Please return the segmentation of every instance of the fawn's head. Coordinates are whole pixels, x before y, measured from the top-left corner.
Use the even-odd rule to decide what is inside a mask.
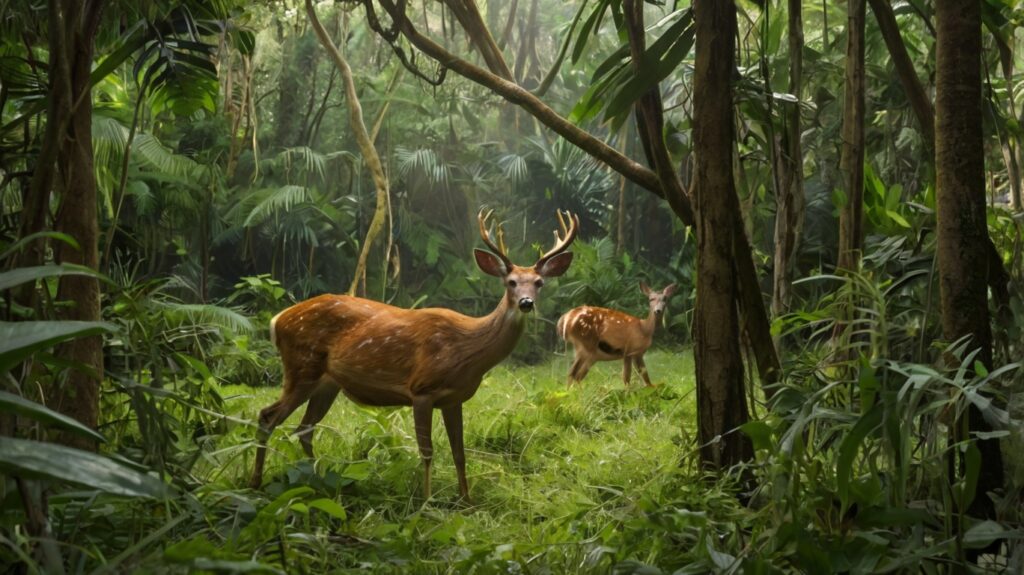
[[[658,317],[662,316],[667,306],[669,298],[676,292],[676,283],[670,284],[660,291],[651,290],[644,282],[640,282],[640,289],[647,297],[649,302],[650,310],[654,312]]]
[[[507,256],[503,230],[499,223],[496,231],[497,243],[492,238],[487,221],[494,211],[481,211],[478,217],[481,238],[491,251],[475,249],[474,253],[477,264],[484,273],[503,279],[506,289],[506,299],[523,313],[528,313],[532,311],[545,278],[562,276],[573,260],[573,253],[565,251],[576,237],[579,225],[578,217],[567,212],[564,218],[561,212],[557,212],[562,234],[555,232],[555,246],[539,258],[532,266],[526,267],[515,265]]]

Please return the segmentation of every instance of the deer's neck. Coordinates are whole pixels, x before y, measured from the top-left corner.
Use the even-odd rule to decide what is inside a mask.
[[[649,311],[648,315],[641,323],[641,328],[645,336],[649,337],[653,337],[657,324],[657,315],[652,307]]]
[[[509,355],[517,343],[525,326],[526,314],[520,313],[508,300],[507,296],[502,298],[497,307],[488,315],[475,320],[472,328],[468,334],[470,342],[466,349],[471,354],[467,358],[469,363],[480,365],[486,371],[501,361]]]

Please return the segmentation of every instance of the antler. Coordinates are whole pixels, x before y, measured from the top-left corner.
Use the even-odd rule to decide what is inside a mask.
[[[507,270],[511,270],[513,265],[507,254],[507,250],[504,240],[504,232],[501,224],[497,224],[497,230],[498,242],[496,246],[490,234],[488,220],[493,214],[493,210],[486,211],[482,208],[478,215],[479,230],[481,237],[486,245],[494,254],[500,258],[505,265]]]
[[[579,224],[579,217],[567,211],[563,213],[560,209],[555,211],[562,231],[561,237],[556,229],[554,232],[555,243],[554,247],[539,258],[535,264],[535,267],[539,268],[549,259],[565,251],[575,238],[578,232]]]

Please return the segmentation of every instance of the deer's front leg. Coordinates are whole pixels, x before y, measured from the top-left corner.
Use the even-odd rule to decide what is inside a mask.
[[[649,374],[644,361],[643,356],[638,356],[634,358],[641,376],[645,383],[649,387],[654,387],[649,377]]]
[[[463,430],[462,407],[461,403],[442,408],[443,420],[449,440],[458,477],[459,489],[460,496],[466,501],[470,501],[465,470],[465,459],[463,439]]]
[[[429,500],[431,493],[430,472],[432,456],[432,441],[431,437],[433,405],[428,399],[413,399],[413,412],[417,441],[424,467],[424,498]]]
[[[623,356],[623,379],[624,385],[628,387],[630,383],[631,379],[632,369],[632,363],[633,359],[629,356]],[[638,363],[639,365],[639,358]]]

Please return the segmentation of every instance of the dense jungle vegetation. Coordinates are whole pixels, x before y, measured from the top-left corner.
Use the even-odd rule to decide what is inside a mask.
[[[1024,399],[1024,165],[1022,7],[1016,0],[436,0],[147,0],[0,0],[0,573],[907,573],[1024,572]],[[469,498],[447,435],[463,417],[412,398],[413,408],[365,406],[320,390],[269,438],[266,472],[251,483],[259,443],[274,424],[286,370],[313,369],[318,350],[346,334],[342,314],[298,337],[304,317],[278,313],[320,294],[348,294],[408,309],[444,307],[471,316],[527,317],[511,306],[516,279],[547,280],[511,354],[490,370],[464,410]],[[561,315],[582,304],[648,316],[643,284],[656,290],[675,283],[646,361],[624,386],[622,362],[599,363],[578,384],[566,385],[574,350],[555,330]],[[366,374],[433,365],[464,351],[450,378],[471,380],[494,342],[449,334],[435,315],[387,311],[381,317],[409,317],[429,345],[380,347],[401,333],[371,321],[349,357]],[[425,484],[422,425],[435,422],[432,492]],[[506,274],[549,250],[554,230],[573,257],[545,254],[527,276]],[[319,422],[310,435],[294,435],[300,420]]]

